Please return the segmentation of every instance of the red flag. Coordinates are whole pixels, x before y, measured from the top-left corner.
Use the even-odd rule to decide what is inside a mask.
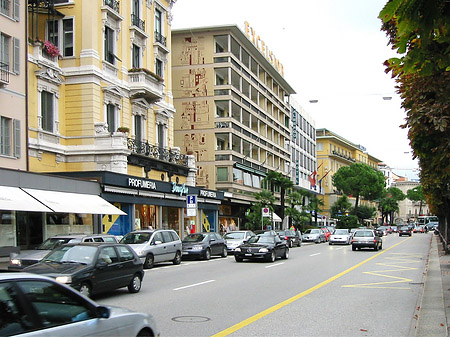
[[[311,185],[311,187],[314,187],[316,184],[316,178],[317,172],[315,171],[313,171],[309,177],[309,181]]]

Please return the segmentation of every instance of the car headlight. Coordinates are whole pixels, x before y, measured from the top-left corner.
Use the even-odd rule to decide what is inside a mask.
[[[70,276],[59,276],[54,279],[58,282],[65,284],[69,284],[72,283],[72,277]]]
[[[136,253],[139,257],[144,256],[145,256],[145,252],[142,250],[136,250]]]
[[[242,250],[240,248],[236,248],[235,250],[236,252],[240,252]]]
[[[19,259],[11,259],[10,262],[11,265],[20,266],[21,266],[21,260]]]
[[[263,253],[267,253],[269,250],[266,248],[262,248],[258,250],[260,251],[259,252]]]

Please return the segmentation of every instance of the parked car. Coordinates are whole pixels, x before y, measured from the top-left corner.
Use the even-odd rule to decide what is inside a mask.
[[[295,246],[300,247],[301,245],[301,236],[296,233],[297,231],[286,229],[288,230],[278,230],[276,231],[280,238],[285,240],[289,248],[292,248],[295,244]]]
[[[48,238],[39,246],[33,250],[27,250],[23,251],[19,254],[11,254],[9,263],[8,270],[13,271],[19,271],[26,267],[37,263],[52,250],[64,244],[86,242],[110,242],[114,243],[118,242],[114,235],[96,234],[87,235],[85,234],[68,234],[66,235],[56,235]]]
[[[398,226],[390,226],[392,234],[393,233],[398,233]]]
[[[377,234],[375,230],[363,229],[365,230],[356,230],[352,238],[352,250],[354,251],[358,249],[365,248],[373,248],[376,252],[378,249],[382,249],[382,238]]]
[[[302,237],[302,241],[305,242],[312,242],[319,243],[324,242],[326,241],[325,234],[321,229],[308,229],[303,233]]]
[[[398,231],[399,236],[407,235],[410,236],[412,235],[412,232],[409,226],[402,226]]]
[[[338,244],[345,244],[349,245],[351,242],[351,237],[352,237],[348,229],[335,229],[334,233],[330,236],[329,241],[329,245]]]
[[[262,259],[267,261],[274,262],[278,257],[285,259],[289,258],[289,249],[283,239],[282,241],[278,235],[258,235],[251,238],[248,242],[241,245],[235,249],[235,258],[236,262],[241,262],[245,259]]]
[[[113,290],[127,286],[130,293],[136,293],[140,291],[144,273],[142,263],[137,255],[129,246],[117,243],[81,243],[79,244],[68,244],[55,249],[51,252],[38,263],[23,269],[23,271],[38,274],[45,275],[54,278],[59,282],[69,285],[88,297],[94,294]]]
[[[329,241],[329,239],[331,235],[331,233],[328,228],[324,227],[320,229],[324,232],[325,236],[325,241]]]
[[[224,239],[226,240],[226,244],[228,253],[234,253],[234,250],[240,245],[248,241],[251,237],[255,236],[255,233],[251,231],[247,230],[243,230],[241,231],[233,231],[229,232],[224,235]]]
[[[159,336],[160,332],[152,316],[148,314],[134,312],[124,308],[116,307],[101,306],[70,288],[50,278],[41,275],[22,273],[0,273],[0,310],[1,314],[0,335],[5,336],[27,334],[27,336]]]
[[[386,226],[379,226],[376,230],[380,236],[386,236],[388,233],[388,228],[390,227]]]
[[[219,255],[223,257],[227,257],[227,251],[226,242],[220,234],[213,232],[205,232],[201,233],[197,233],[191,234],[185,237],[182,241],[182,258],[202,258],[206,260],[210,259],[212,255]]]
[[[128,233],[122,238],[120,242],[131,246],[144,264],[144,268],[152,268],[157,263],[170,261],[177,265],[181,263],[182,251],[182,243],[177,233],[173,230],[141,230]]]

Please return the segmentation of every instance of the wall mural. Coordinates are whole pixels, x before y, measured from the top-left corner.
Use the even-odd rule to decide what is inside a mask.
[[[203,129],[208,127],[210,119],[209,110],[209,106],[207,101],[194,101],[190,102],[183,102],[181,109],[181,129]]]

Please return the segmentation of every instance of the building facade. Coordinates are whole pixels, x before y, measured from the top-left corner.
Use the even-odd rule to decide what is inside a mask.
[[[320,194],[322,194],[324,204],[322,214],[328,218],[331,216],[331,207],[341,196],[332,183],[332,175],[344,166],[348,166],[354,163],[363,163],[378,170],[378,163],[382,161],[369,154],[363,146],[355,144],[327,129],[322,128],[316,130],[317,152],[317,178]],[[362,205],[376,206],[374,204],[363,199],[360,199]],[[354,198],[349,198],[349,202],[355,203]]]
[[[17,0],[2,0],[0,4],[0,153],[1,167],[23,170],[27,170],[27,146],[26,129],[27,121],[26,116],[27,112],[26,99],[26,72],[27,67],[26,58],[26,50],[27,40],[26,23],[27,7],[25,2]]]
[[[197,170],[196,182],[198,187],[213,189],[224,192],[225,198],[220,208],[219,223],[224,229],[237,229],[245,219],[245,214],[254,200],[253,193],[261,191],[263,180],[268,170],[274,170],[288,176],[291,168],[291,158],[289,144],[291,137],[289,96],[295,92],[284,78],[282,64],[261,40],[256,38],[255,30],[246,23],[245,33],[235,25],[198,28],[172,31],[172,55],[174,103],[177,113],[175,117],[175,143],[180,145],[181,152],[195,155]]]

